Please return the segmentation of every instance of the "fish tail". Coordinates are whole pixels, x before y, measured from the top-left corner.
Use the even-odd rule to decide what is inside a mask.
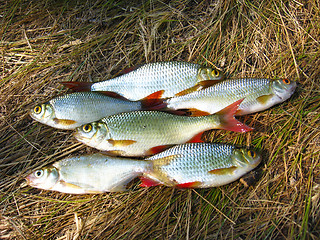
[[[67,81],[63,81],[65,82],[61,82],[59,83],[70,89],[76,92],[80,92],[91,91],[91,87],[93,83],[91,82],[77,82]]]
[[[247,132],[252,130],[254,129],[250,127],[241,122],[234,118],[239,106],[244,99],[241,99],[233,103],[216,113],[215,115],[218,115],[220,120],[220,128],[226,130],[237,132]]]
[[[166,108],[167,105],[162,98],[162,96],[164,92],[164,90],[160,90],[160,91],[155,92],[149,95],[141,100],[141,109],[144,110],[160,110]]]

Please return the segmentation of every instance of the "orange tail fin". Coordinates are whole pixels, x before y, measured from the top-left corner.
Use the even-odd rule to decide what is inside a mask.
[[[239,106],[244,99],[241,99],[231,104],[217,113],[215,114],[220,115],[221,126],[221,129],[223,129],[236,132],[247,132],[253,130],[253,129],[237,120],[236,118],[235,120],[235,115]]]
[[[167,104],[163,101],[162,96],[164,92],[164,90],[160,90],[160,91],[155,92],[149,95],[141,100],[141,109],[144,110],[158,110],[163,109],[165,108]]]

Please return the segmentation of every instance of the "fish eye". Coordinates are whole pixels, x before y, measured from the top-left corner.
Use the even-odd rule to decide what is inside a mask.
[[[82,129],[85,133],[87,133],[91,131],[92,129],[92,125],[91,124],[87,124],[83,126]]]
[[[38,105],[33,108],[35,109],[33,109],[36,114],[40,114],[42,110],[42,107],[39,105]]]
[[[282,83],[289,84],[292,82],[288,79],[283,79],[282,81],[284,82]]]
[[[249,152],[247,152],[249,156],[249,157],[254,158],[256,157],[256,153],[254,151],[250,150],[247,151]]]
[[[38,169],[40,170],[36,170],[34,173],[35,177],[40,178],[43,176],[44,172],[42,169]]]
[[[212,71],[212,75],[217,77],[218,75],[219,77],[219,71],[218,71],[214,69]]]

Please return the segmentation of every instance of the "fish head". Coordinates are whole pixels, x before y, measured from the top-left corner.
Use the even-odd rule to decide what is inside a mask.
[[[106,144],[108,138],[109,140],[110,136],[110,132],[108,128],[105,123],[101,121],[96,121],[98,122],[94,122],[83,125],[77,128],[74,134],[77,140],[86,144],[92,147],[98,148],[98,146],[102,143]]]
[[[210,68],[204,67],[199,69],[198,76],[199,80],[222,80],[224,77],[223,73],[220,71],[214,68]]]
[[[261,161],[261,155],[256,152],[256,151],[250,149],[246,149],[242,148],[244,149],[238,149],[234,150],[234,153],[232,158],[234,166],[241,168],[246,168],[253,169],[257,166],[258,166]]]
[[[33,109],[30,110],[30,115],[33,119],[42,123],[47,124],[55,118],[55,115],[54,110],[52,106],[49,102],[45,103],[36,105]]]
[[[278,80],[274,80],[272,83],[272,88],[274,93],[283,101],[287,100],[294,92],[296,88],[297,85],[295,81],[291,81],[288,79],[280,79]]]
[[[27,182],[27,184],[33,187],[34,187],[47,190],[52,189],[57,183],[59,179],[59,174],[58,170],[54,167],[52,166],[48,166],[50,167],[44,167],[40,169],[38,169],[34,171],[25,178]]]

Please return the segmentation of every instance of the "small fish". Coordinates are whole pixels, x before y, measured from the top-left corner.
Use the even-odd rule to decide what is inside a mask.
[[[180,188],[202,188],[215,187],[227,184],[236,180],[256,167],[261,162],[261,156],[253,150],[242,148],[237,148],[231,145],[223,144],[201,143],[189,143],[175,146],[165,151],[146,159],[153,162],[152,163],[151,171],[147,172],[140,178],[142,181],[141,186],[146,187],[155,186],[160,184]]]
[[[62,84],[76,91],[105,91],[114,92],[130,100],[134,101],[139,100],[159,90],[165,90],[162,97],[165,98],[172,97],[176,95],[183,95],[212,85],[223,79],[223,75],[219,70],[205,67],[200,67],[202,65],[185,62],[171,61],[173,62],[166,62],[148,63],[126,74],[104,81],[95,83],[85,82],[62,82]]]
[[[140,101],[131,101],[124,99],[111,97],[99,92],[78,92],[57,97],[45,103],[37,105],[32,109],[30,111],[31,117],[37,121],[55,128],[62,129],[74,129],[84,124],[99,120],[104,117],[118,113],[139,110],[156,110],[164,107],[163,103],[160,99],[163,91],[159,91],[152,94]]]
[[[160,184],[180,188],[204,188],[220,186],[236,180],[246,173],[255,168],[261,162],[261,157],[255,151],[224,144],[200,143],[189,143],[175,146],[163,152],[143,160],[139,160],[115,157],[98,154],[86,155],[66,158],[53,164],[34,171],[26,177],[27,184],[33,187],[41,189],[73,194],[94,194],[106,192],[117,192],[126,191],[126,185],[135,178],[139,176],[142,181],[141,186],[146,187],[155,186]]]
[[[137,111],[118,114],[104,118],[99,121],[83,125],[76,129],[75,135],[76,139],[85,144],[100,150],[106,151],[110,154],[125,156],[144,156],[154,154],[174,144],[179,144],[187,142],[199,142],[203,132],[212,129],[222,129],[240,132],[244,132],[253,130],[234,118],[234,114],[242,100],[239,100],[222,110],[216,114],[202,117],[192,117],[175,115],[164,112],[154,111]]]
[[[240,105],[236,114],[237,115],[243,115],[253,113],[264,110],[271,107],[276,104],[283,102],[291,96],[295,90],[296,86],[296,82],[285,79],[276,80],[264,79],[235,79],[233,80],[225,80],[205,89],[195,92],[190,93],[186,95],[174,97],[166,101],[168,108],[176,110],[181,109],[188,109],[192,114],[192,116],[201,116],[215,113],[232,103],[240,99],[244,99]]]
[[[100,154],[91,154],[93,155],[88,155],[66,158],[53,164],[34,171],[26,177],[27,184],[33,187],[48,190],[58,191],[63,193],[80,194],[111,192],[120,192],[126,190],[126,185],[135,178],[145,172],[148,167],[148,162],[137,160],[112,157]]]

